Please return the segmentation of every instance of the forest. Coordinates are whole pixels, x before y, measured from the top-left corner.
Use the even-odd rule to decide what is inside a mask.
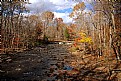
[[[25,6],[28,4],[33,4],[26,0],[2,0],[0,3],[0,76],[0,80],[5,81],[23,81],[24,79],[18,79],[12,77],[17,77],[20,75],[15,75],[12,69],[12,67],[17,68],[16,71],[22,75],[21,72],[26,72],[27,69],[24,68],[24,71],[16,66],[19,65],[12,66],[11,63],[15,64],[16,59],[25,60],[30,59],[28,58],[35,59],[44,59],[42,58],[48,59],[55,53],[58,58],[62,56],[61,51],[68,55],[60,58],[64,60],[64,66],[63,67],[63,60],[59,67],[60,62],[52,65],[53,66],[47,66],[49,69],[49,73],[47,70],[47,74],[52,78],[49,80],[41,78],[35,78],[37,77],[32,78],[34,74],[24,80],[28,80],[46,81],[50,81],[54,78],[54,81],[105,81],[103,80],[110,81],[120,81],[121,79],[121,23],[121,0],[94,0],[91,4],[93,7],[93,9],[89,11],[85,11],[86,6],[85,2],[78,0],[71,0],[77,2],[73,7],[72,12],[68,15],[72,20],[73,22],[65,23],[63,18],[55,16],[54,12],[48,10],[40,13],[36,11],[36,14],[29,14],[31,11]],[[36,60],[32,61],[33,67],[37,67]],[[30,55],[31,57],[24,55],[25,52],[29,54],[27,51],[31,51]],[[55,68],[55,64],[58,72],[56,74]],[[42,57],[41,58],[37,57],[42,53]],[[36,54],[39,55],[35,57],[31,54]],[[68,57],[69,62],[65,62],[65,61]],[[27,67],[32,66],[28,64],[29,65],[24,65]],[[11,73],[6,71],[11,69]],[[47,50],[47,54],[44,54],[46,49]],[[64,68],[59,69],[60,66]],[[57,51],[62,48],[63,50]],[[38,49],[43,52],[37,51]],[[53,77],[57,76],[56,79]],[[53,48],[56,52],[52,50]],[[69,57],[72,58],[73,59],[69,59]],[[6,68],[11,67],[10,69]],[[66,53],[68,50],[68,54]],[[37,73],[34,71],[35,74]],[[35,50],[35,52],[32,51]],[[23,64],[18,64],[21,65]]]

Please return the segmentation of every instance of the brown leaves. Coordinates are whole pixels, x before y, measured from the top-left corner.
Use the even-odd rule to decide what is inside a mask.
[[[69,16],[69,17],[73,17],[73,16],[78,14],[77,11],[83,11],[85,8],[86,7],[84,2],[83,2],[76,4],[73,9],[73,11]]]
[[[84,10],[85,6],[85,3],[83,2],[76,4],[73,9],[73,11],[76,11],[82,9],[80,10]]]
[[[62,23],[63,21],[63,19],[61,18],[55,18],[55,21],[58,23]]]
[[[38,16],[34,15],[32,15],[28,18],[31,20],[35,20],[34,21],[38,19]]]
[[[68,16],[72,18],[74,16],[74,12],[73,12]]]
[[[54,17],[54,13],[50,12],[51,11],[47,11],[43,13],[42,12],[42,17],[46,20],[52,20]]]

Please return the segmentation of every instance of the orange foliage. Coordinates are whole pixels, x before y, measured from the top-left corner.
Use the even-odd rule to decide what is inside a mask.
[[[15,45],[20,43],[20,38],[19,37],[15,37],[14,40],[14,42],[13,42]]]

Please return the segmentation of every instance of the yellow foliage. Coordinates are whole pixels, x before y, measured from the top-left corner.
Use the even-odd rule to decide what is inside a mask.
[[[92,43],[92,39],[88,37],[85,39],[85,43],[86,42],[90,44]]]
[[[81,43],[87,43],[92,44],[92,39],[88,37],[84,37],[78,41]]]
[[[78,40],[78,42],[83,43],[87,43],[92,44],[92,39],[85,34],[87,33],[82,32],[80,33],[79,34],[81,38],[81,39]]]
[[[84,43],[85,41],[85,39],[81,39],[80,41],[79,39],[79,42]]]
[[[86,33],[80,32],[82,33],[79,33],[81,37],[86,37]]]

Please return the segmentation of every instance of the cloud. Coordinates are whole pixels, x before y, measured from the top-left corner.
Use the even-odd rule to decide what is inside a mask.
[[[90,4],[94,2],[96,0],[81,0],[86,3],[90,3]]]
[[[71,8],[76,4],[75,2],[66,0],[30,0],[30,4],[31,3],[33,4],[26,5],[27,8],[31,10],[32,13],[37,13],[40,12],[38,13],[45,11],[53,11],[66,9]]]
[[[66,22],[67,23],[72,21],[72,19],[70,19],[68,15],[70,15],[68,14],[72,12],[73,5],[74,6],[77,2],[66,0],[28,0],[31,2],[29,3],[33,3],[25,6],[30,10],[30,12],[34,14],[39,13],[41,13],[45,11],[50,11],[54,12],[55,16],[55,17],[59,18],[59,17],[63,18],[64,22]]]
[[[50,2],[52,2],[54,4],[58,5],[62,5],[66,3],[68,1],[62,0],[50,0]]]
[[[72,17],[71,19],[68,15],[70,14],[68,13],[62,13],[54,12],[55,18],[63,18],[64,22],[67,23],[72,22]]]
[[[70,8],[74,8],[73,7],[77,2],[66,0],[49,0],[52,1],[53,4],[56,4],[57,10],[61,10]]]
[[[32,0],[34,1],[30,0],[30,3],[32,4],[27,4],[26,6],[31,12],[32,13],[40,13],[46,11],[52,11],[56,9],[55,5],[56,7],[56,5],[51,2],[50,2],[47,0],[34,0],[36,1]]]
[[[59,17],[63,18],[64,22],[67,22],[65,23],[70,22],[72,21],[72,19],[70,19],[68,15],[72,12],[73,7],[80,1],[84,1],[86,5],[86,10],[85,11],[91,10],[92,8],[93,7],[89,4],[93,1],[91,0],[74,0],[76,1],[70,0],[29,0],[31,4],[26,5],[26,6],[30,11],[31,14],[41,13],[45,11],[50,11],[54,12],[55,16],[55,17]]]

